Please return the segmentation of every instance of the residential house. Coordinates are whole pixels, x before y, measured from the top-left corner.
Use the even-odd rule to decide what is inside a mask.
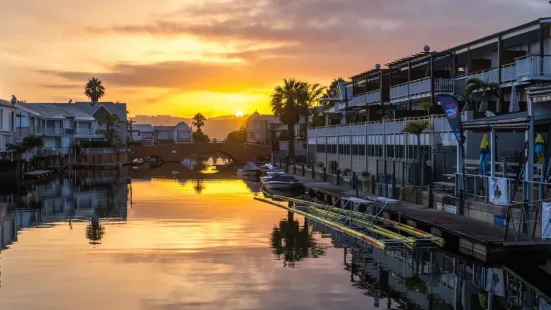
[[[192,135],[192,131],[191,127],[184,122],[179,122],[175,127],[175,131],[174,138],[176,143],[192,143],[193,141]]]
[[[92,116],[97,119],[99,115],[106,113],[110,115],[116,115],[119,120],[116,128],[116,132],[122,144],[125,144],[127,140],[128,128],[127,110],[126,103],[100,102],[96,103],[86,102],[77,102],[73,104],[84,112]],[[100,133],[102,128],[99,125]]]
[[[174,143],[175,139],[174,134],[175,130],[175,126],[154,126],[154,138],[155,144],[157,144]]]
[[[276,116],[272,115],[262,115],[255,111],[247,120],[247,143],[265,144],[269,144],[272,138],[272,135],[276,135],[276,132],[280,132],[282,130],[278,129],[282,124]]]
[[[7,149],[6,145],[14,143],[15,116],[15,107],[9,102],[4,100],[0,100],[0,152],[5,152]]]
[[[145,144],[153,144],[154,142],[154,130],[152,125],[148,124],[133,124],[131,128],[131,134],[132,142],[135,143],[144,145]]]

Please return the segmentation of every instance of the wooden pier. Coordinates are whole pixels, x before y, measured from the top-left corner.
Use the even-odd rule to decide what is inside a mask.
[[[544,240],[517,242],[510,240],[505,240],[505,229],[501,227],[470,218],[441,211],[412,203],[402,201],[398,204],[393,205],[384,211],[382,216],[395,222],[405,224],[439,237],[445,239],[445,247],[485,262],[499,262],[507,255],[511,255],[515,253],[539,253],[551,251],[551,242]],[[350,189],[306,177],[294,176],[304,184],[312,198],[327,205],[333,205],[340,197],[356,197],[356,191]],[[358,198],[368,197],[373,195],[359,193]]]

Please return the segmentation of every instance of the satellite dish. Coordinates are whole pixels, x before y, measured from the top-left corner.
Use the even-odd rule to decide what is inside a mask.
[[[380,64],[376,64],[375,67],[378,71],[381,67],[381,65]]]
[[[424,52],[428,53],[430,50],[430,49],[429,45],[425,45],[423,49],[424,51]]]

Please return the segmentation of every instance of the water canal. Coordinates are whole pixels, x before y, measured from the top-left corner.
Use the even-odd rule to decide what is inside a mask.
[[[395,251],[386,253],[278,208],[251,199],[258,194],[258,185],[231,178],[222,171],[214,174],[211,161],[195,170],[207,171],[203,179],[194,179],[193,169],[181,164],[164,165],[159,168],[102,172],[72,172],[52,180],[18,186],[7,184],[0,194],[0,309],[121,309],[458,309],[547,309],[550,278],[545,267],[534,264],[503,266],[488,266],[442,250]]]

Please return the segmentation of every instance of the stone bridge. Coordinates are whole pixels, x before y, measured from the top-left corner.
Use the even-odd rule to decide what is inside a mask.
[[[132,157],[135,158],[142,158],[148,156],[156,156],[160,158],[165,162],[179,162],[196,154],[211,154],[220,153],[230,158],[235,162],[245,162],[254,161],[260,158],[271,155],[271,145],[230,143],[183,143],[181,144],[167,144],[153,145],[134,147]]]

